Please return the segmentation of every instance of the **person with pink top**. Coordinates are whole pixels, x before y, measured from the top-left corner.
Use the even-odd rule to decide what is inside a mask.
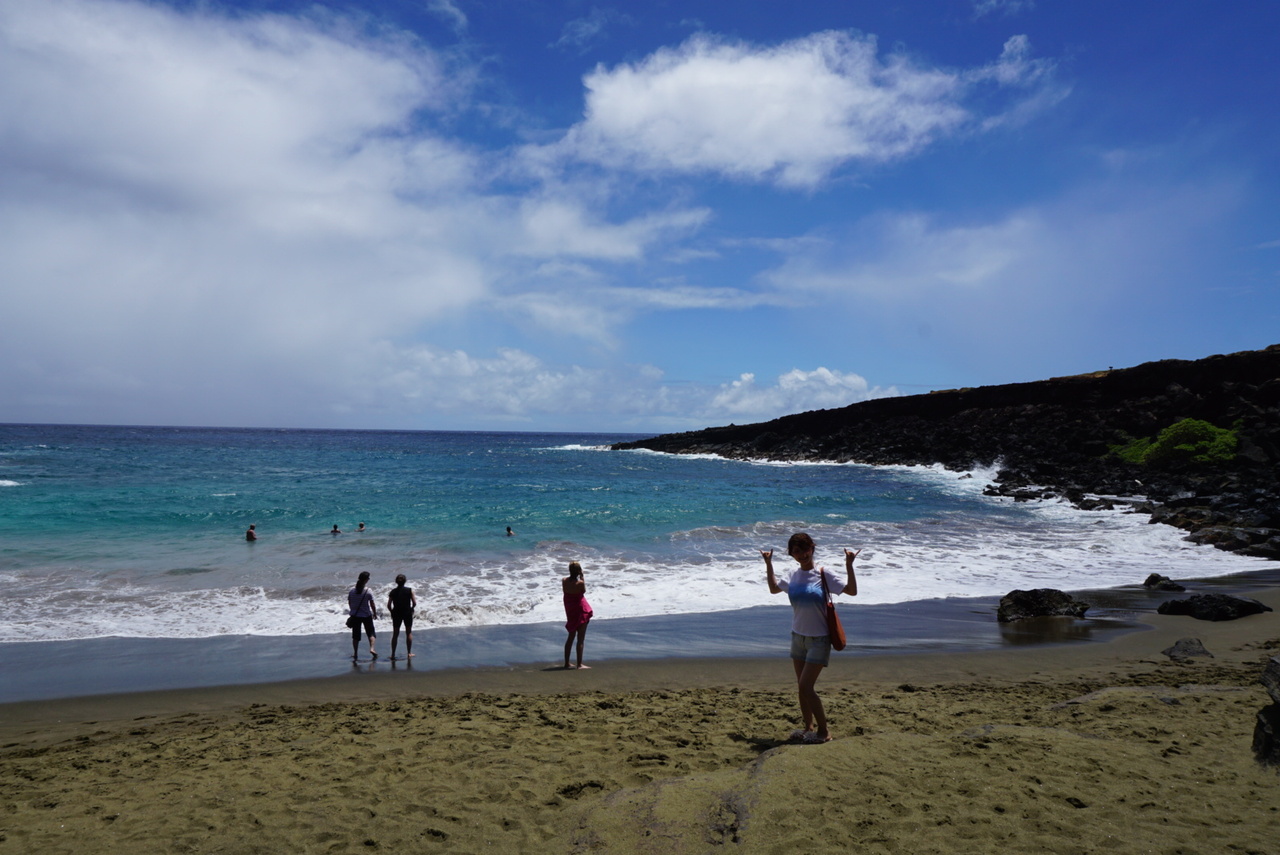
[[[570,670],[570,655],[576,637],[576,669],[584,669],[589,667],[582,664],[585,635],[588,624],[593,615],[592,609],[585,597],[585,583],[581,566],[577,561],[569,563],[569,576],[562,579],[563,598],[567,621],[565,625],[568,635],[564,649],[564,669]]]

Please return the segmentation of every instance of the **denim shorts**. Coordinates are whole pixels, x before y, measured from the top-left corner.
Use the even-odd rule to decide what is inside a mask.
[[[792,632],[791,637],[790,657],[794,660],[826,666],[829,664],[831,652],[830,636],[805,636]]]

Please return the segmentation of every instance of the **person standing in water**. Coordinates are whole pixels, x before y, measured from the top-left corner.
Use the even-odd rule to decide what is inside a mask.
[[[413,657],[412,648],[412,629],[416,599],[411,588],[406,587],[406,575],[400,574],[395,578],[396,586],[390,591],[387,602],[387,608],[391,615],[393,627],[393,633],[391,643],[391,660],[397,660],[396,651],[402,623],[405,629],[406,641],[406,658]]]
[[[361,628],[363,627],[368,641],[370,655],[373,660],[377,658],[375,647],[376,637],[374,622],[377,616],[376,605],[372,592],[367,587],[370,576],[369,572],[363,570],[359,575],[356,585],[348,593],[349,613],[354,620],[351,627],[352,631],[353,659],[357,659]]]
[[[562,579],[563,599],[567,621],[565,625],[568,635],[564,649],[564,669],[570,670],[570,656],[576,637],[576,669],[585,669],[589,667],[582,664],[585,635],[588,624],[594,613],[585,597],[585,583],[581,566],[577,561],[568,564],[569,576]]]
[[[783,584],[775,579],[771,550],[760,552],[765,563],[768,587],[771,594],[786,592],[793,608],[790,657],[793,661],[804,728],[791,733],[791,739],[811,743],[823,743],[831,740],[824,707],[815,689],[817,679],[830,660],[831,642],[826,623],[826,593],[857,595],[857,586],[853,563],[859,551],[844,550],[846,573],[844,580],[814,565],[814,542],[806,532],[792,534],[786,552],[800,565]]]
[[[257,540],[256,528],[256,524],[250,524],[245,534],[246,541],[253,542]]]

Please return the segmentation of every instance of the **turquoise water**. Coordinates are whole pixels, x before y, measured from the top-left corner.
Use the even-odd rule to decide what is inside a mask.
[[[439,627],[562,621],[558,580],[570,559],[583,562],[596,614],[616,617],[704,612],[769,604],[758,550],[782,547],[792,530],[809,530],[819,542],[819,560],[836,566],[843,547],[861,548],[862,601],[889,603],[940,597],[999,594],[1015,587],[1099,587],[1141,581],[1149,571],[1190,578],[1261,568],[1259,562],[1185,544],[1180,533],[1131,514],[1079,512],[1059,503],[1017,504],[980,495],[988,476],[919,468],[772,464],[606,450],[609,444],[634,435],[335,431],[0,425],[0,580],[23,595],[0,604],[0,642],[122,636],[162,638],[329,633],[345,607],[344,593],[363,569],[382,593],[401,572],[418,591],[421,624]],[[252,522],[261,539],[248,544],[242,534]]]

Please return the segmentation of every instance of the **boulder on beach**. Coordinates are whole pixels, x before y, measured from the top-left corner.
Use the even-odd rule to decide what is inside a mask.
[[[1160,574],[1151,573],[1143,583],[1144,587],[1151,590],[1177,592],[1182,592],[1186,590],[1184,586],[1175,582],[1168,577]]]
[[[1271,657],[1264,671],[1261,681],[1274,702],[1258,712],[1256,721],[1252,747],[1256,758],[1263,766],[1280,767],[1280,657]]]
[[[1161,604],[1157,609],[1158,613],[1164,615],[1187,615],[1199,620],[1218,621],[1234,620],[1246,616],[1272,611],[1272,609],[1254,599],[1220,594],[1200,594],[1185,599],[1173,600]]]
[[[1200,640],[1195,638],[1185,638],[1179,640],[1172,646],[1161,651],[1163,655],[1168,656],[1171,660],[1181,662],[1197,657],[1203,657],[1214,658],[1213,654],[1205,648]]]
[[[1275,703],[1280,704],[1280,657],[1271,657],[1260,680]]]
[[[997,618],[999,622],[1010,622],[1027,618],[1047,616],[1064,616],[1082,619],[1090,604],[1076,600],[1066,593],[1056,589],[1043,588],[1028,590],[1014,590],[1005,595],[1001,600],[998,607]]]

